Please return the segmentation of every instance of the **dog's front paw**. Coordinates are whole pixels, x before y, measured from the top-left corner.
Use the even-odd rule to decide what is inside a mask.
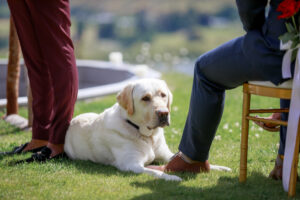
[[[164,179],[168,181],[181,181],[183,180],[179,177],[174,175],[163,174],[162,177]]]
[[[213,170],[222,171],[226,171],[230,172],[233,170],[231,168],[223,166],[214,165],[210,165],[210,169]]]

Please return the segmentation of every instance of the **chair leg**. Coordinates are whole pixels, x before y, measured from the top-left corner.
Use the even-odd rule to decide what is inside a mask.
[[[250,100],[251,96],[250,94],[244,91],[243,96],[243,102],[242,121],[242,126],[241,141],[241,145],[240,164],[240,172],[239,181],[241,182],[245,182],[247,177],[247,160],[248,142],[249,124],[249,120],[245,117],[249,115],[250,104]]]
[[[292,167],[290,177],[289,187],[288,196],[290,197],[294,197],[296,193],[297,174],[298,165],[299,155],[300,131],[300,118],[298,122],[298,127],[296,140],[294,152],[293,159]]]

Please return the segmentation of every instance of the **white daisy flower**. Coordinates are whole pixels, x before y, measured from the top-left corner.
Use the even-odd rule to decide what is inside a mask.
[[[215,140],[219,140],[217,141],[221,140],[221,135],[216,135],[215,138]]]
[[[223,129],[227,130],[229,127],[228,123],[227,123],[223,125]]]

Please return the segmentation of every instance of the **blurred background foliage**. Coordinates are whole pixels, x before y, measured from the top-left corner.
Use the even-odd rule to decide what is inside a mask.
[[[119,51],[123,53],[125,62],[140,64],[147,64],[151,67],[159,67],[176,68],[176,66],[190,66],[193,61],[200,55],[205,52],[210,50],[227,41],[243,34],[242,26],[239,21],[238,15],[234,0],[123,0],[71,0],[72,32],[72,37],[75,45],[76,57],[79,59],[98,59],[107,60],[109,53],[113,51]],[[6,0],[0,0],[0,57],[6,58],[8,54],[9,12]]]

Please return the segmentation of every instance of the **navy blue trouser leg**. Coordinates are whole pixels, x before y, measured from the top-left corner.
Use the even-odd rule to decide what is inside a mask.
[[[203,161],[208,160],[209,150],[222,116],[224,104],[225,92],[226,89],[231,89],[241,85],[245,82],[253,80],[268,81],[272,79],[272,77],[277,76],[280,80],[281,74],[281,66],[274,67],[270,73],[270,67],[255,65],[244,54],[242,47],[244,37],[240,37],[226,43],[215,49],[199,57],[195,65],[193,85],[191,96],[189,111],[179,148],[179,150],[189,157],[194,160]],[[277,57],[273,59],[281,59]]]

